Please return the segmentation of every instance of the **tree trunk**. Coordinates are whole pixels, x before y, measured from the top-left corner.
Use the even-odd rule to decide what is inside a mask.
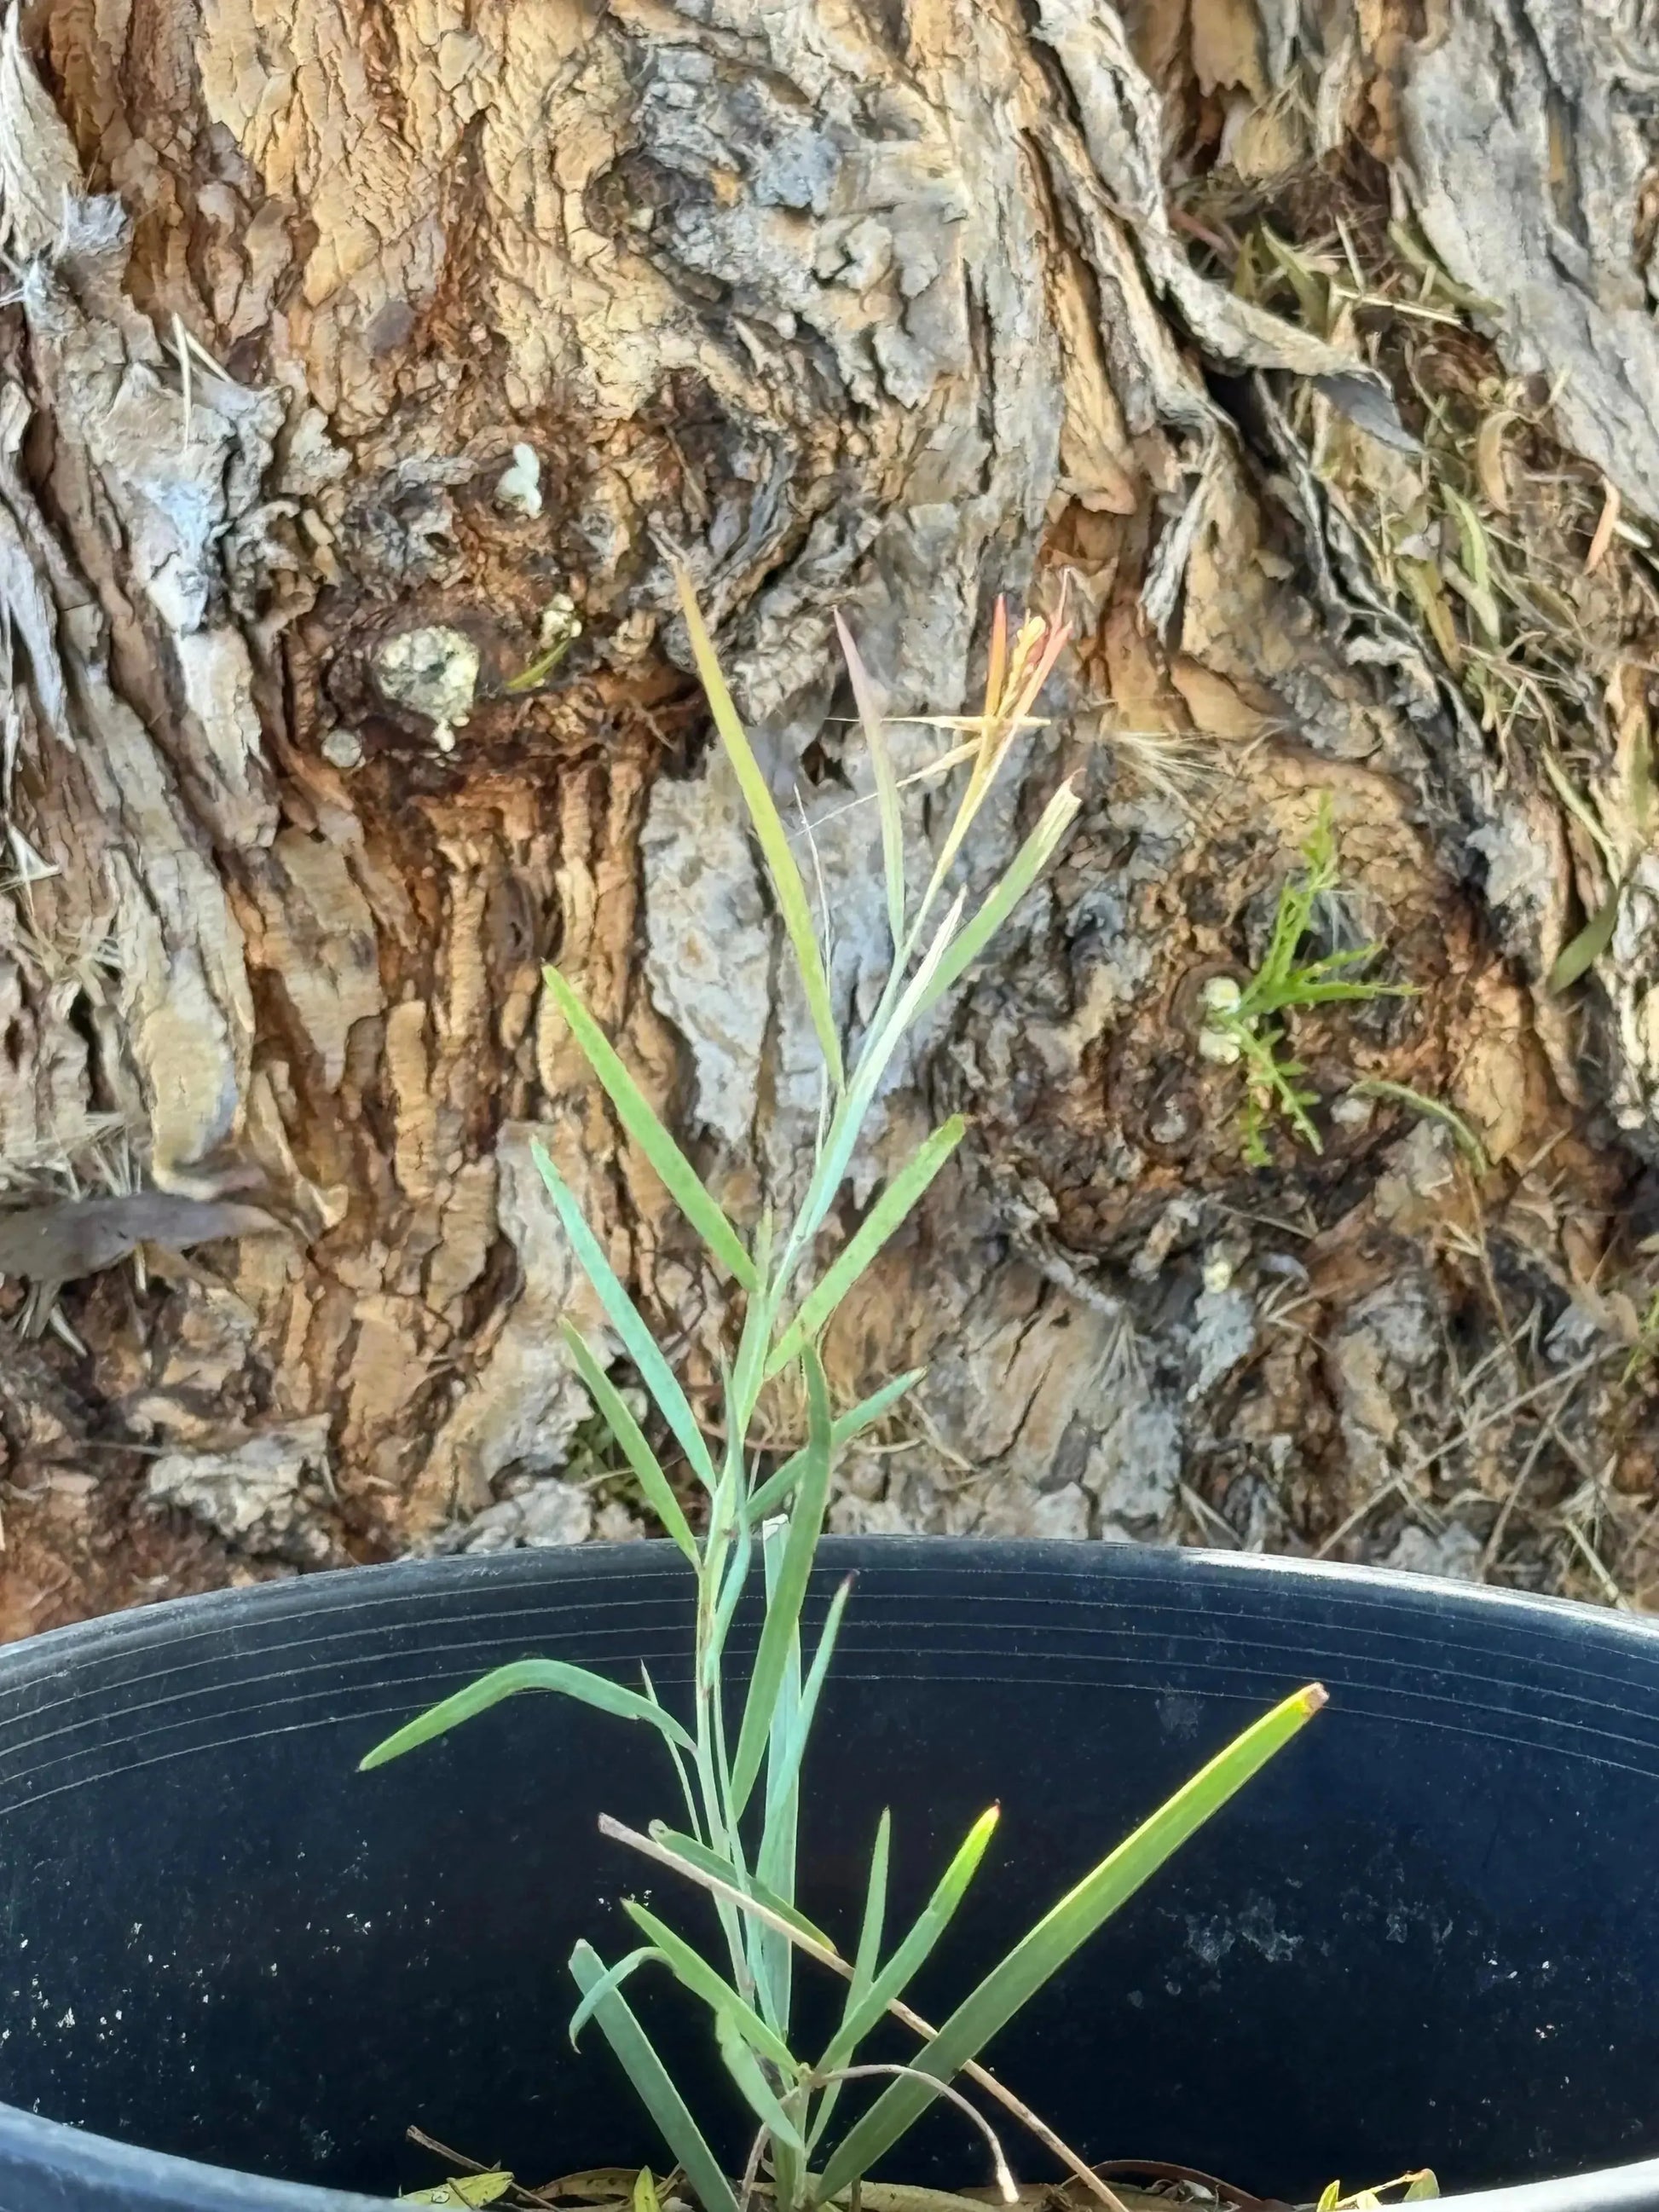
[[[1656,1467],[1642,1374],[1659,1054],[1648,752],[1659,486],[1659,17],[1637,0],[29,0],[0,54],[0,577],[13,678],[3,762],[9,878],[0,908],[0,1264],[17,1339],[4,1363],[5,1632],[236,1576],[447,1546],[639,1532],[556,1326],[586,1304],[529,1156],[547,1140],[695,1389],[716,1376],[726,1297],[611,1115],[538,982],[556,957],[736,1214],[788,1197],[817,1111],[812,1037],[689,665],[667,563],[684,554],[768,769],[816,855],[841,1016],[855,1034],[888,957],[874,832],[830,621],[842,609],[896,717],[965,711],[998,592],[1070,609],[1077,641],[967,862],[984,883],[1062,775],[1085,800],[1063,862],[896,1076],[858,1191],[946,1110],[974,1116],[959,1161],[854,1294],[828,1347],[841,1394],[926,1363],[912,1407],[846,1470],[841,1528],[1171,1538],[1370,1557],[1639,1600]],[[1346,886],[1317,923],[1416,994],[1295,1020],[1321,1152],[1275,1122],[1266,1171],[1240,1158],[1240,1073],[1200,1050],[1203,981],[1260,961],[1279,890],[1328,802]],[[1552,992],[1552,963],[1599,914],[1585,980]],[[915,721],[894,732],[910,769],[950,742]],[[926,781],[908,796],[919,855],[939,817]]]

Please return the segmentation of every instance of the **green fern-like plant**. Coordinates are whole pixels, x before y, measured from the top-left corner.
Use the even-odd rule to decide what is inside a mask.
[[[1240,1118],[1241,1152],[1248,1165],[1267,1166],[1267,1132],[1272,1117],[1278,1115],[1316,1153],[1323,1144],[1309,1110],[1319,1103],[1318,1093],[1304,1086],[1305,1066],[1290,1054],[1284,1015],[1329,1004],[1412,995],[1411,985],[1362,979],[1351,972],[1374,959],[1381,947],[1375,944],[1337,950],[1313,959],[1301,958],[1302,945],[1314,926],[1319,901],[1340,888],[1339,860],[1328,799],[1324,799],[1303,853],[1304,872],[1282,886],[1268,946],[1258,969],[1242,986],[1231,975],[1212,977],[1205,988],[1199,1050],[1212,1061],[1241,1066],[1245,1085]]]

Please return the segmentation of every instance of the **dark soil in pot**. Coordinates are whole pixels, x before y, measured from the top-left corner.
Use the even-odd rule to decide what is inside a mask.
[[[1083,1869],[1256,1711],[1312,1677],[1330,1686],[1332,1707],[1133,1902],[986,2056],[1085,2156],[1178,2159],[1291,2199],[1431,2164],[1451,2191],[1590,2170],[1659,2154],[1659,1632],[1629,1619],[1403,1577],[1132,1548],[926,1541],[827,1545],[824,1573],[860,1575],[816,1746],[806,1906],[834,1929],[852,1927],[878,1809],[895,1808],[895,1912],[913,1911],[975,1813],[1001,1800],[999,1842],[915,2002],[945,2006]],[[578,1935],[621,1948],[617,1894],[651,1887],[594,1828],[601,1810],[640,1823],[663,1809],[672,1778],[615,1723],[558,1699],[517,1698],[415,1759],[360,1778],[353,1762],[388,1724],[494,1663],[538,1650],[672,1684],[684,1653],[686,1575],[665,1546],[409,1564],[191,1601],[72,1630],[0,1653],[0,1828],[7,1919],[0,2091],[13,2106],[125,2145],[0,2118],[0,2204],[19,2208],[276,2206],[289,2197],[146,2161],[142,2150],[380,2196],[436,2177],[403,2142],[408,2124],[531,2177],[659,2156],[647,2122],[599,2039],[571,2056],[567,1954]],[[672,1990],[640,1989],[639,2006],[734,2165],[745,2130]],[[982,2179],[983,2147],[944,2111],[904,2146],[904,2179],[950,2185]],[[1042,2154],[1010,2139],[1024,2173],[1044,2172]]]

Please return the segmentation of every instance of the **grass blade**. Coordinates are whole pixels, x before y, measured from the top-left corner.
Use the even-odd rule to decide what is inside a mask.
[[[691,1869],[711,1877],[740,1893],[746,1893],[757,1904],[811,1943],[830,1952],[835,1948],[829,1936],[792,1904],[780,1896],[757,1875],[737,1869],[729,1858],[658,1820],[651,1824],[651,1838],[660,1846],[686,1863]]]
[[[717,1261],[746,1289],[752,1290],[757,1282],[755,1268],[736,1231],[635,1084],[628,1069],[579,995],[554,966],[544,967],[544,981],[629,1133],[636,1139],[660,1180]]]
[[[869,1987],[876,1972],[884,1925],[891,1830],[890,1811],[884,1808],[879,1819],[872,1851],[865,1904],[848,1999],[848,2007],[856,2002]]]
[[[862,1223],[801,1304],[769,1359],[766,1372],[769,1380],[798,1355],[805,1343],[815,1340],[852,1286],[921,1198],[959,1143],[967,1127],[964,1116],[954,1115],[928,1138],[877,1198]]]
[[[880,707],[861,656],[838,610],[834,619],[872,765],[880,819],[890,929],[896,955],[905,939],[906,911],[902,821],[896,778],[882,720]]]
[[[896,1403],[923,1377],[927,1370],[917,1368],[891,1381],[834,1420],[831,1448],[837,1453],[863,1431],[882,1419]],[[801,1476],[806,1462],[805,1448],[795,1452],[750,1497],[745,1511],[751,1522],[761,1522],[781,1507]]]
[[[634,1900],[623,1900],[623,1910],[661,1954],[675,1977],[716,2014],[727,2016],[745,2041],[787,2073],[793,2074],[796,2061],[781,2039],[696,1950],[644,1906]]]
[[[799,1773],[816,1709],[854,1580],[850,1576],[843,1580],[833,1595],[812,1662],[778,1747],[769,1753],[768,1794],[769,1799],[768,1826],[771,1822],[770,1807],[775,1790],[780,1804],[786,1791],[793,1796],[797,1790]],[[761,1865],[766,1869],[764,1840]],[[777,1761],[775,1782],[773,1761]],[[788,1893],[793,1896],[793,1881]]]
[[[826,975],[804,883],[780,815],[731,697],[686,572],[676,565],[676,582],[696,665],[720,737],[735,774],[770,877],[778,908],[790,939],[814,1027],[836,1090],[843,1084],[843,1066]]]
[[[1049,802],[1039,823],[1021,848],[1000,883],[947,949],[918,997],[910,1018],[919,1018],[951,988],[1000,928],[1053,855],[1081,805],[1069,782],[1061,785]]]
[[[1197,1773],[1052,1909],[945,2021],[933,2040],[919,2053],[915,2065],[927,2078],[947,2081],[996,2033],[1128,1897],[1304,1727],[1327,1700],[1322,1686],[1311,1685],[1291,1696],[1246,1730]],[[902,2136],[932,2100],[931,2079],[896,2081],[857,2121],[827,2162],[817,2193],[821,2202],[840,2195]]]
[[[671,2152],[695,2190],[705,2212],[738,2212],[734,2191],[646,2034],[622,1995],[614,1989],[599,1997],[594,2007],[595,2018]],[[570,1971],[585,1994],[593,1990],[605,1972],[602,1961],[589,1944],[579,1942],[569,1960]]]
[[[825,1378],[815,1350],[808,1345],[802,1354],[806,1376],[809,1437],[804,1467],[792,1510],[775,1590],[769,1605],[747,1695],[732,1773],[732,1816],[741,1813],[757,1776],[769,1732],[771,1719],[794,1638],[826,1507],[833,1456],[832,1429]]]
[[[717,2041],[728,2072],[750,2108],[776,2140],[804,2156],[805,2147],[799,2130],[773,2091],[750,2049],[728,2014],[721,2010],[714,2016]]]
[[[371,1771],[482,1713],[509,1696],[529,1690],[552,1690],[622,1719],[647,1722],[683,1750],[695,1753],[696,1743],[686,1729],[659,1705],[589,1670],[560,1661],[527,1658],[497,1668],[431,1707],[375,1745],[359,1762],[359,1771]]]
[[[1595,915],[1565,946],[1549,972],[1546,988],[1553,994],[1563,993],[1595,965],[1610,946],[1617,926],[1624,887],[1623,879],[1617,881],[1611,893]]]
[[[878,1821],[867,1881],[866,1901],[842,2020],[842,2029],[868,1990],[878,1967],[885,1917],[891,1827],[890,1811],[884,1808]],[[817,2104],[809,2136],[809,2151],[814,2149],[829,2125],[840,2094],[839,2081],[827,2087]]]
[[[829,2074],[847,2065],[858,2045],[884,2016],[891,2000],[901,1994],[928,1957],[957,1908],[980,1863],[999,1820],[998,1808],[992,1807],[975,1823],[936,1887],[932,1897],[884,1967],[875,1973],[869,1986],[855,2004],[849,2002],[843,2021],[815,2071]]]
[[[651,1827],[652,1838],[696,1869],[740,1892],[746,1890],[757,1902],[813,1943],[830,1951],[834,1947],[828,1935],[756,1875],[739,1871],[728,1858],[684,1834],[671,1830],[659,1821],[653,1821]]]
[[[573,2049],[579,2048],[579,2035],[605,1997],[618,1988],[642,1965],[662,1957],[654,1946],[647,1945],[635,1949],[608,1969],[584,1995],[572,2015],[568,2030]]]
[[[646,1386],[686,1454],[694,1470],[712,1492],[716,1480],[712,1460],[684,1392],[585,1219],[577,1201],[538,1139],[532,1145],[532,1155],[575,1254]]]
[[[755,1871],[774,1893],[792,1901],[795,1892],[799,1805],[794,1774],[787,1769],[788,1748],[799,1724],[802,1692],[799,1632],[792,1640],[769,1732],[766,1761],[765,1808]],[[793,1947],[785,1937],[757,1923],[747,1923],[747,1929],[755,1947],[757,1979],[766,1998],[770,2016],[781,2032],[787,2032],[792,2002]],[[774,1601],[785,1546],[785,1530],[774,1522],[763,1528],[763,1553],[768,1607]]]
[[[562,1333],[584,1382],[599,1408],[612,1435],[623,1451],[653,1512],[695,1569],[700,1560],[696,1542],[678,1501],[638,1423],[580,1331],[567,1320],[561,1322]]]

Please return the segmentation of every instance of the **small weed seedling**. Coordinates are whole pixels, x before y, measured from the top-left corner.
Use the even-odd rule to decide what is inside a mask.
[[[994,889],[973,914],[946,887],[967,832],[1066,639],[1062,627],[1030,618],[1013,635],[998,607],[982,714],[972,724],[958,807],[919,901],[908,896],[898,788],[873,690],[849,637],[842,639],[874,772],[893,957],[888,981],[855,1057],[847,1062],[805,886],[684,578],[680,596],[697,666],[789,939],[823,1055],[823,1113],[810,1182],[795,1215],[740,1235],[659,1121],[573,988],[550,969],[546,986],[617,1113],[741,1299],[716,1449],[550,1157],[537,1156],[555,1208],[631,1364],[707,1498],[704,1532],[696,1536],[641,1423],[588,1341],[567,1324],[569,1354],[662,1525],[686,1558],[695,1619],[693,1685],[684,1713],[668,1711],[642,1669],[639,1689],[554,1658],[525,1659],[485,1675],[398,1729],[361,1762],[376,1768],[521,1690],[552,1690],[644,1727],[665,1747],[684,1811],[641,1833],[602,1818],[606,1835],[714,1898],[723,1955],[708,1957],[655,1910],[625,1901],[637,1944],[611,1963],[583,1940],[568,1961],[580,1993],[570,2034],[593,2021],[635,2087],[704,2212],[744,2212],[761,2185],[779,2212],[842,2203],[937,2098],[957,2106],[988,2142],[1000,2193],[1018,2197],[999,2139],[954,2083],[962,2074],[1009,2109],[1109,2207],[1110,2191],[977,2061],[981,2050],[1143,1882],[1301,1729],[1326,1698],[1313,1684],[1257,1720],[1075,1884],[935,2029],[904,2002],[904,1993],[960,1907],[998,1824],[994,1807],[970,1828],[917,1919],[894,1939],[886,1923],[890,1817],[877,1825],[861,1925],[844,1948],[796,1904],[803,1759],[851,1586],[835,1590],[808,1654],[805,1606],[838,1449],[885,1413],[919,1378],[904,1375],[839,1417],[832,1412],[817,1344],[839,1302],[937,1176],[965,1132],[957,1116],[928,1138],[872,1204],[851,1238],[819,1269],[822,1236],[895,1049],[964,975],[1050,860],[1079,807],[1068,785],[1056,793]],[[734,2184],[628,2002],[623,1985],[643,1969],[665,1970],[705,2010],[738,2116],[747,2113],[753,2148]],[[788,1370],[806,1406],[806,1442],[781,1468],[759,1480],[748,1444],[763,1386]],[[1273,960],[1234,1018],[1258,1050],[1261,1022],[1291,996],[1295,951],[1325,873],[1284,909]],[[801,2051],[791,2027],[797,1954],[846,1984],[840,2022],[821,2050]],[[908,2063],[862,2059],[861,2046],[891,2014],[917,2039]],[[746,1593],[761,1601],[759,1645],[746,1668],[728,1656],[728,1634]],[[878,2085],[848,2125],[835,2125],[846,2085]],[[1307,971],[1306,999],[1365,994]]]
[[[1251,1167],[1268,1165],[1265,1129],[1275,1112],[1317,1153],[1322,1142],[1307,1109],[1318,1103],[1318,1094],[1303,1085],[1305,1066],[1285,1051],[1287,1033],[1279,1016],[1320,1006],[1411,994],[1412,986],[1359,980],[1350,972],[1376,957],[1377,945],[1344,948],[1308,961],[1297,957],[1304,940],[1313,927],[1318,902],[1339,888],[1338,852],[1327,801],[1304,849],[1304,872],[1284,884],[1269,944],[1261,966],[1243,987],[1232,976],[1214,976],[1205,988],[1199,1049],[1207,1060],[1243,1068],[1246,1091],[1240,1123],[1243,1158]]]

